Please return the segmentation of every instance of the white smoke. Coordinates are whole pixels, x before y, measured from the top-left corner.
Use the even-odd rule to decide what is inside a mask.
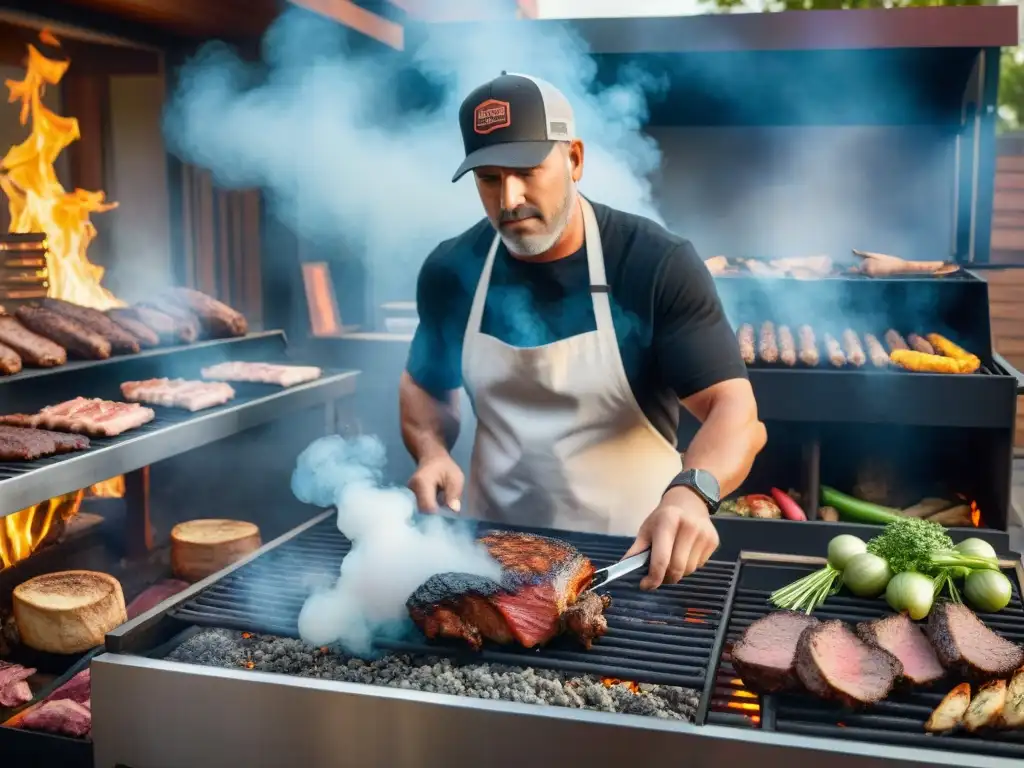
[[[464,155],[457,117],[459,104],[472,89],[507,70],[539,76],[560,87],[575,108],[578,132],[587,145],[582,192],[607,205],[659,219],[646,175],[660,166],[660,153],[655,142],[639,130],[647,118],[646,93],[666,85],[634,70],[624,70],[613,88],[595,85],[597,69],[583,42],[568,29],[518,24],[504,25],[498,35],[471,34],[427,40],[414,51],[390,56],[354,53],[344,41],[345,28],[295,6],[282,14],[263,39],[263,66],[244,62],[225,44],[208,44],[180,70],[177,87],[168,101],[164,125],[168,146],[185,161],[211,170],[218,184],[232,188],[262,187],[276,215],[305,238],[326,243],[340,240],[355,247],[384,274],[413,273],[434,245],[463,231],[484,216],[471,174],[455,185],[449,180]],[[430,101],[432,87],[434,102],[415,110],[419,101]]]
[[[424,516],[414,521],[415,504],[412,495],[404,489],[381,487],[381,474],[386,462],[384,445],[375,437],[363,436],[348,440],[336,435],[316,440],[300,454],[292,479],[292,491],[300,501],[323,507],[336,506],[338,530],[353,542],[351,552],[345,557],[335,586],[309,596],[299,616],[299,632],[303,640],[315,645],[339,643],[347,652],[364,656],[372,653],[374,640],[408,628],[406,601],[413,591],[433,575],[454,571],[498,580],[501,569],[466,528],[438,516]]]

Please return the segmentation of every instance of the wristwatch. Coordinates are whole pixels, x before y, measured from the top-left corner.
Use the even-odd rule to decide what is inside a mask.
[[[710,513],[714,515],[720,504],[720,486],[716,478],[710,472],[700,469],[687,469],[678,474],[671,482],[666,489],[666,493],[672,488],[681,486],[689,488],[697,494],[706,504]]]

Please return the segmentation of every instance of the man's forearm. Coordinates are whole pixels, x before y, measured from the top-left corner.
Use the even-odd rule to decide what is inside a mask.
[[[737,489],[749,473],[756,456],[766,443],[766,431],[763,423],[758,420],[755,408],[753,413],[741,403],[733,403],[726,401],[712,408],[685,453],[683,464],[685,468],[704,469],[713,474],[720,484],[721,494],[723,498]]]
[[[400,382],[400,416],[403,441],[408,451],[418,463],[448,452],[457,438],[459,429],[458,392],[451,392],[447,402],[439,401],[418,385],[407,373],[403,371]]]

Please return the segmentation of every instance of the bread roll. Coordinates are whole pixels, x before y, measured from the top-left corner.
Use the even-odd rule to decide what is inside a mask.
[[[41,575],[20,584],[13,590],[13,612],[22,642],[27,646],[40,651],[61,654],[74,654],[83,652],[103,644],[105,634],[127,620],[125,601],[121,585],[117,579],[105,573],[81,570],[57,572]]]
[[[260,530],[257,526],[249,522],[223,519],[199,519],[178,524],[171,530],[171,561],[173,573],[176,577],[189,582],[197,582],[247,556],[261,546]]]

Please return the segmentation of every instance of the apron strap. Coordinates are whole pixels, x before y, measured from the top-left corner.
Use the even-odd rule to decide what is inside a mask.
[[[478,334],[481,328],[482,318],[494,262],[501,237],[496,233],[490,247],[475,291],[466,329],[465,338]]]
[[[594,211],[590,203],[583,196],[579,196],[583,218],[586,249],[590,282],[590,289],[595,317],[597,334],[608,350],[614,349],[618,355],[618,343],[615,335],[610,303],[610,289],[607,282],[603,249],[599,228]]]

